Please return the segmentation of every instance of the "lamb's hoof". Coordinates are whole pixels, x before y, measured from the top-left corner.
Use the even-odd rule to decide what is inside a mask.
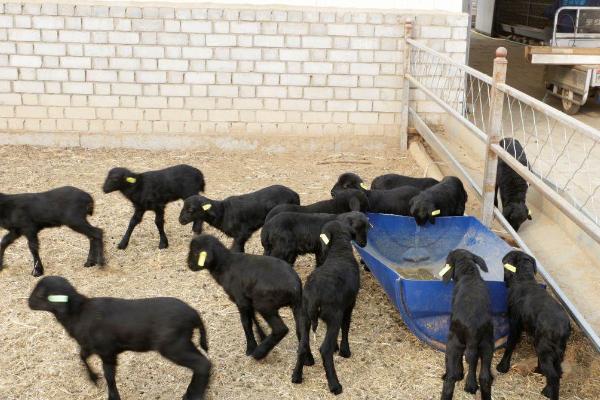
[[[158,247],[160,248],[158,249],[165,249],[169,247],[169,246],[168,242],[160,242]]]
[[[104,267],[106,264],[106,262],[104,258],[103,258],[96,260],[96,265],[101,266],[99,267]]]
[[[304,365],[307,366],[312,366],[316,363],[315,362],[314,358],[312,354],[310,354],[305,358]]]
[[[117,248],[120,250],[124,250],[128,247],[128,243],[122,243],[122,242],[118,244]]]
[[[548,385],[547,384],[541,392],[542,395],[548,398],[551,398],[552,392],[551,387]]]
[[[344,358],[350,358],[351,356],[351,352],[349,348],[345,348],[341,347],[339,351],[339,355]]]
[[[268,351],[261,349],[263,348],[257,347],[252,354],[252,357],[257,360],[260,360],[266,357],[268,353]]]
[[[89,260],[85,262],[84,266],[85,268],[89,268],[94,266],[97,264],[93,261]]]
[[[473,382],[466,382],[464,389],[465,392],[472,394],[476,394],[477,391],[479,387],[478,387],[477,383]]]
[[[338,395],[342,393],[343,389],[341,384],[338,383],[334,385],[329,387],[331,393],[335,394],[333,395]]]
[[[292,383],[297,384],[298,384],[302,383],[303,379],[302,375],[298,373],[299,374],[295,373],[292,376]]]
[[[32,276],[35,277],[39,277],[43,275],[44,274],[43,270],[36,269],[34,268],[32,272]]]
[[[246,353],[247,356],[252,356],[257,346],[256,347],[256,343],[254,346],[247,346]]]
[[[98,374],[93,372],[89,372],[88,375],[89,378],[92,383],[96,386],[98,386],[99,375]]]
[[[508,362],[502,362],[502,361],[497,365],[496,370],[501,373],[506,373],[509,371],[510,367]]]

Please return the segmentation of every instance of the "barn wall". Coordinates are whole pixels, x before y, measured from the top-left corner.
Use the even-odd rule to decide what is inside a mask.
[[[47,3],[0,3],[0,133],[0,143],[25,143],[94,146],[163,147],[202,146],[212,142],[237,147],[229,138],[249,135],[266,136],[332,137],[338,138],[383,136],[397,138],[400,122],[403,46],[403,23],[408,18],[415,19],[415,36],[460,62],[465,58],[468,16],[463,13],[303,8],[259,8],[224,6],[143,6],[58,4]],[[415,97],[416,107],[435,123],[441,121],[440,109],[422,97]]]

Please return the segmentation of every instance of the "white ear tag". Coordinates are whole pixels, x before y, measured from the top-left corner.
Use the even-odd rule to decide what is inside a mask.
[[[202,207],[203,210],[206,211],[208,210],[213,206],[209,203],[205,204]]]
[[[205,262],[207,257],[207,252],[205,251],[201,251],[203,252],[200,252],[198,260],[198,266],[203,267],[205,266]]]
[[[447,264],[446,264],[438,273],[440,277],[442,277],[452,268],[451,265]]]
[[[436,210],[432,211],[431,215],[434,216],[440,215],[441,211],[442,210],[437,209],[439,210]]]
[[[360,185],[361,188],[367,190],[368,190],[368,188],[364,182],[361,182]]]
[[[510,264],[506,263],[505,265],[504,263],[504,268],[509,271],[515,273],[516,273],[516,267]]]
[[[68,301],[68,296],[66,295],[49,295],[47,298],[49,302],[56,303],[67,303]]]
[[[320,235],[320,239],[322,240],[325,245],[328,245],[330,241],[330,240],[327,236],[327,235],[323,233],[323,234]]]

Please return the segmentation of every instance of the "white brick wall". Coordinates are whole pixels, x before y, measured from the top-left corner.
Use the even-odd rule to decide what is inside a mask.
[[[357,10],[332,11],[313,7],[281,10],[219,8],[135,7],[89,5],[0,3],[0,127],[13,131],[57,131],[224,134],[244,132],[248,133],[323,134],[333,133],[394,134],[400,121],[403,48],[403,24],[407,17],[415,20],[415,36],[457,60],[464,60],[468,18],[463,14],[398,12],[387,14]],[[418,110],[430,113],[441,111],[428,102],[417,98]]]

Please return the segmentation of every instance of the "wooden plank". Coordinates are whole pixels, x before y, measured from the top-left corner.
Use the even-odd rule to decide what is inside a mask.
[[[569,65],[595,65],[600,64],[600,48],[561,48],[545,46],[525,46],[525,57],[533,64]]]

